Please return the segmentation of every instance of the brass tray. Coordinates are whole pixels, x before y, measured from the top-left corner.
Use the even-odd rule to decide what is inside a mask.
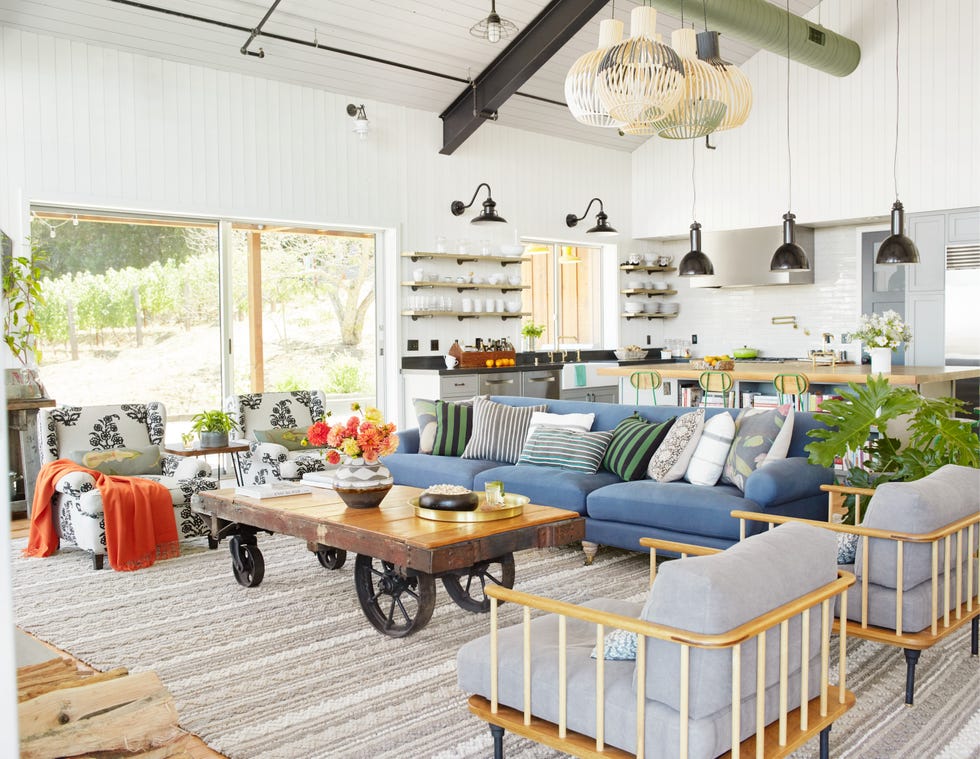
[[[505,494],[504,499],[505,504],[503,508],[487,511],[479,511],[479,504],[476,511],[454,511],[423,508],[418,505],[418,497],[410,498],[408,502],[414,507],[416,516],[435,521],[463,523],[470,523],[492,521],[516,517],[523,513],[524,507],[530,501],[529,497],[516,494]],[[480,504],[484,503],[485,497],[483,493],[479,493]]]

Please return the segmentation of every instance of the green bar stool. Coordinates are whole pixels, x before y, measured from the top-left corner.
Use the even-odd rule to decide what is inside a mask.
[[[710,370],[702,372],[699,378],[699,384],[703,392],[702,401],[702,405],[707,405],[707,399],[708,393],[721,393],[723,397],[723,403],[724,407],[728,407],[729,392],[735,384],[731,373],[724,371]]]
[[[648,389],[652,392],[653,405],[657,405],[656,390],[662,385],[662,378],[658,371],[651,370],[633,372],[629,377],[630,383],[636,391],[636,398],[635,403],[639,406],[640,391]]]
[[[782,405],[785,401],[786,396],[794,397],[794,405],[799,410],[804,410],[804,395],[808,389],[809,385],[809,381],[805,374],[799,373],[785,373],[776,375],[773,380],[773,384],[776,390],[779,404]]]

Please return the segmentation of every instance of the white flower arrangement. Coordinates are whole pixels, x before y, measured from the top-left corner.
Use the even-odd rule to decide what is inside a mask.
[[[860,327],[852,334],[852,338],[861,342],[868,348],[888,348],[894,350],[904,344],[911,343],[912,335],[910,328],[902,320],[899,314],[892,310],[888,310],[881,314],[874,313],[862,315]]]

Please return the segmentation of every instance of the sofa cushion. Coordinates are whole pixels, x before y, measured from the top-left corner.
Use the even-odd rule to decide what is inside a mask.
[[[700,438],[684,476],[688,482],[698,485],[712,486],[716,484],[722,472],[735,432],[734,419],[727,413],[719,413],[706,420]]]
[[[602,463],[603,468],[617,475],[625,482],[645,477],[647,467],[651,458],[667,434],[675,418],[670,419],[657,425],[652,424],[637,415],[623,420],[617,424]]]
[[[474,475],[473,490],[482,490],[487,482],[497,480],[503,483],[504,491],[528,496],[532,503],[573,510],[581,514],[586,512],[586,500],[589,494],[602,487],[621,482],[617,476],[602,469],[593,474],[588,474],[550,467],[527,465],[499,466],[487,468]]]
[[[472,407],[466,403],[450,403],[439,400],[435,402],[436,430],[432,451],[432,455],[457,457],[461,456],[471,436],[473,426]]]
[[[162,474],[161,454],[159,446],[152,445],[139,448],[127,448],[123,447],[94,450],[72,451],[68,456],[73,462],[108,475],[129,476],[156,474]]]
[[[735,422],[735,434],[725,464],[721,478],[721,482],[735,485],[742,491],[745,487],[745,480],[755,469],[762,465],[787,420],[791,406],[787,405],[773,409],[764,409],[748,408],[742,410]],[[784,436],[785,447],[788,448],[790,432]]]
[[[649,535],[660,530],[667,530],[695,535],[735,540],[739,538],[739,522],[730,516],[731,510],[762,511],[758,505],[748,500],[733,486],[695,486],[685,482],[662,483],[646,479],[640,481],[613,484],[591,493],[587,500],[587,514],[592,519],[651,527]]]
[[[383,458],[383,463],[389,470],[396,484],[422,488],[435,484],[451,484],[474,489],[474,479],[481,471],[499,466],[499,462],[444,456],[425,455],[410,453],[395,453]]]
[[[673,425],[651,459],[646,472],[650,478],[663,482],[668,482],[682,479],[697,446],[704,426],[704,410],[700,408],[695,411],[681,415]]]
[[[980,469],[955,465],[947,465],[917,481],[886,483],[878,486],[870,501],[862,527],[917,534],[929,533],[980,510]],[[871,582],[890,588],[896,588],[897,559],[894,540],[870,539],[867,559],[871,567],[869,578]],[[906,543],[903,564],[903,587],[910,588],[931,578],[932,544]],[[860,550],[857,556],[855,575],[860,579],[865,570]],[[946,553],[942,540],[939,544],[939,557]],[[951,554],[956,555],[955,542]]]
[[[718,554],[665,562],[660,568],[640,617],[646,620],[689,631],[711,634],[723,633],[837,579],[836,540],[831,532],[810,525],[786,524],[747,539]],[[690,713],[693,718],[708,716],[730,704],[732,663],[730,651],[690,649]],[[679,709],[679,660],[676,643],[651,639],[647,641],[647,697]],[[766,634],[766,686],[779,681],[779,625]],[[742,645],[741,666],[743,698],[755,690],[756,668],[756,646]],[[789,657],[789,673],[800,670],[801,626],[799,615],[789,621],[789,650],[797,653]],[[810,613],[810,659],[819,651],[820,610]],[[799,703],[799,690],[791,694],[790,710]]]
[[[547,466],[593,474],[598,470],[613,434],[611,431],[584,432],[555,427],[540,427],[529,434],[517,464]]]
[[[476,398],[473,407],[473,433],[462,454],[462,458],[479,459],[489,459],[510,463],[516,463],[520,457],[525,441],[532,414],[537,411],[547,411],[547,405],[542,405],[519,408],[494,402],[484,398]]]
[[[308,450],[308,446],[304,446],[302,443],[306,436],[307,428],[295,427],[285,428],[255,429],[253,432],[258,443],[272,443],[280,445],[291,451]]]

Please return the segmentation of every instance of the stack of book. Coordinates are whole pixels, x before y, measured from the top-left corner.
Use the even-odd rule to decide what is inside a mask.
[[[313,493],[310,487],[290,482],[275,482],[269,484],[245,485],[236,487],[236,495],[259,499],[264,499],[299,495]]]

